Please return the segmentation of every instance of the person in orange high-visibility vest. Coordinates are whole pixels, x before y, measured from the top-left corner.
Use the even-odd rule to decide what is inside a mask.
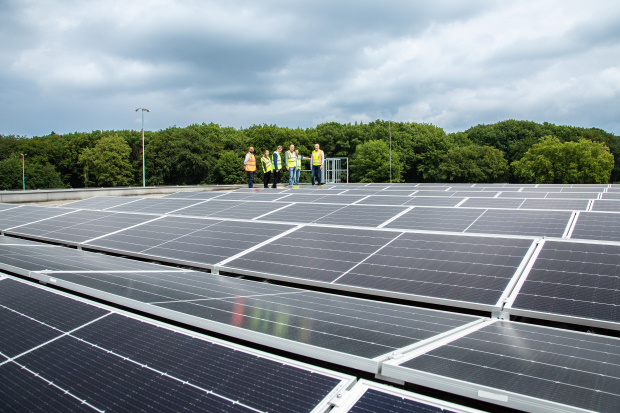
[[[248,175],[248,187],[253,189],[254,175],[256,169],[256,160],[254,154],[254,148],[249,146],[249,150],[245,157],[244,164],[244,168]]]

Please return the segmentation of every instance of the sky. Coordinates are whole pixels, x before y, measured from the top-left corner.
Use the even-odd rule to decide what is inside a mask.
[[[302,129],[326,122],[367,122],[378,119],[435,124],[448,132],[463,131],[475,125],[514,119],[602,129],[620,136],[620,3],[616,0],[508,1],[486,0],[451,1],[385,0],[381,1],[203,0],[100,0],[0,0],[0,135],[31,136],[80,131],[141,129],[141,114],[134,109],[146,107],[145,130],[156,130],[205,122],[240,128],[262,123]]]

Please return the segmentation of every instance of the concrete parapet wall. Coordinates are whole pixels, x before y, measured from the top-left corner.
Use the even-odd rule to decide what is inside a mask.
[[[54,190],[37,190],[15,191],[0,191],[0,202],[7,203],[19,203],[40,202],[70,200],[76,200],[100,196],[140,196],[158,194],[169,194],[183,191],[204,192],[226,190],[232,190],[241,187],[241,185],[231,185],[227,186],[213,185],[204,185],[200,186],[175,186],[139,187],[107,188],[60,189]]]

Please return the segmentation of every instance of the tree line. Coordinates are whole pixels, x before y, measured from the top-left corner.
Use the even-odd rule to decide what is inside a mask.
[[[525,121],[509,120],[488,125],[479,125],[462,132],[446,133],[442,128],[429,124],[378,120],[367,123],[344,124],[332,122],[305,129],[295,129],[264,124],[241,129],[205,123],[145,132],[146,185],[238,184],[246,181],[243,165],[243,156],[252,145],[259,156],[266,149],[273,152],[279,144],[286,148],[293,143],[302,155],[309,156],[315,143],[319,143],[327,157],[348,157],[350,161],[350,180],[354,182],[387,182],[390,178],[390,133],[391,137],[391,176],[393,182],[421,182],[486,183],[501,182],[524,183],[608,183],[620,180],[620,137],[597,128],[583,128]],[[12,135],[0,135],[0,190],[22,188],[22,159],[20,154],[25,153],[25,177],[27,189],[126,186],[140,186],[142,182],[142,137],[140,131],[121,130],[55,134],[29,138]],[[257,182],[263,178],[259,167]],[[308,173],[301,180],[309,181]]]

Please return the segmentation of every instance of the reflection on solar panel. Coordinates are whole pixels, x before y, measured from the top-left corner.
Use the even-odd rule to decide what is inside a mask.
[[[124,229],[157,218],[151,215],[132,214],[111,212],[78,210],[67,214],[47,219],[31,224],[27,224],[5,232],[6,233],[76,244],[84,242],[90,239],[102,236],[118,230]]]
[[[620,283],[620,246],[584,243],[574,243],[548,240],[545,243],[511,307],[511,314],[533,314],[540,318],[561,318],[588,325],[604,324],[611,328],[620,328],[620,306],[618,290]]]
[[[592,209],[594,211],[620,212],[620,200],[595,200]]]
[[[64,205],[64,207],[82,209],[104,210],[104,209],[129,203],[134,202],[144,198],[132,197],[125,197],[103,196],[98,197],[94,197],[81,200],[69,203]]]
[[[0,310],[11,318],[2,317],[0,322],[13,328],[3,330],[0,352],[14,358],[0,364],[0,374],[3,411],[66,409],[154,411],[170,410],[205,411],[310,411],[315,408],[324,410],[332,393],[345,388],[353,381],[352,377],[291,362],[217,341],[207,341],[189,333],[170,330],[164,327],[111,312],[95,306],[8,279],[0,280]],[[36,303],[34,308],[19,303]],[[56,313],[56,319],[50,319],[49,313]]]
[[[413,383],[432,386],[439,389],[526,411],[575,411],[579,409],[600,412],[616,412],[620,402],[620,388],[617,384],[620,379],[620,371],[617,367],[620,359],[620,343],[618,339],[506,321],[497,321],[450,343],[431,350],[408,361],[383,364],[383,373]]]
[[[25,205],[24,205],[16,208],[0,211],[0,230],[5,230],[29,223],[59,215],[70,213],[72,209],[53,208]]]
[[[568,211],[558,211],[494,210],[490,209],[485,211],[465,232],[513,235],[562,237],[565,231],[572,213]]]
[[[620,241],[620,214],[610,213],[603,213],[581,212],[580,213],[572,233],[571,238],[578,239],[602,240],[613,241]]]
[[[109,251],[126,253],[137,256],[158,258],[164,261],[209,266],[217,263],[294,227],[290,225],[272,224],[266,224],[258,222],[245,222],[210,220],[191,218],[166,216],[160,219],[153,221],[88,242],[85,246],[95,247]]]
[[[41,273],[32,276],[44,281],[52,277],[56,279],[56,285],[118,303],[131,308],[152,313],[188,324],[279,348],[303,355],[327,357],[330,361],[375,372],[379,362],[373,359],[437,335],[479,320],[477,317],[350,298],[196,272],[158,273],[106,273],[102,272],[76,273],[55,273],[51,274]]]
[[[485,210],[481,209],[464,209],[417,207],[401,216],[387,225],[386,228],[412,229],[417,230],[442,231],[461,232],[467,229]]]

